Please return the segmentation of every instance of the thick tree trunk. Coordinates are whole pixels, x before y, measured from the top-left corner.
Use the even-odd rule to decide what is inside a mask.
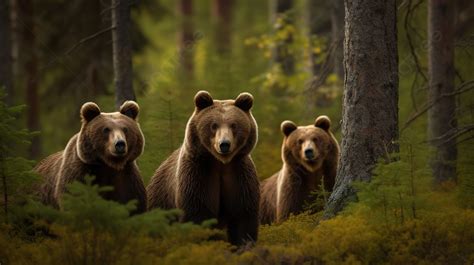
[[[10,14],[9,1],[5,0],[0,1],[0,63],[0,87],[4,87],[7,95],[6,94],[5,101],[7,105],[12,105],[13,101],[13,79],[11,49],[11,37]]]
[[[346,19],[344,63],[345,69],[342,133],[341,156],[335,188],[328,201],[326,211],[326,217],[333,216],[338,212],[351,200],[355,198],[355,190],[351,187],[351,183],[356,180],[370,181],[372,170],[380,158],[390,161],[388,154],[398,151],[398,146],[395,142],[398,137],[398,65],[396,15],[396,0],[345,0]]]
[[[275,63],[279,65],[283,73],[288,76],[293,75],[295,71],[295,65],[293,57],[289,51],[289,47],[293,42],[293,38],[292,34],[288,34],[288,37],[276,44],[274,59]],[[292,24],[294,23],[292,15],[290,12],[293,7],[293,0],[275,0],[275,9],[276,19],[281,19],[284,21],[283,25]],[[281,30],[277,26],[276,31]]]
[[[40,131],[40,107],[38,91],[39,78],[38,73],[38,62],[34,16],[34,5],[32,0],[19,0],[17,4],[19,13],[18,16],[22,19],[22,23],[18,25],[20,32],[20,49],[22,52],[22,58],[24,58],[21,63],[24,76],[26,77],[26,89],[27,121],[27,128],[31,131]],[[41,153],[41,147],[40,136],[38,134],[32,138],[29,153],[30,158],[34,159],[39,157]]]
[[[435,183],[438,184],[448,180],[456,180],[456,166],[457,154],[456,139],[448,139],[451,133],[456,130],[457,124],[455,112],[456,106],[454,91],[454,77],[455,73],[454,62],[454,1],[450,0],[430,0],[428,14],[429,64],[429,101],[435,104],[428,110],[428,134],[435,150],[431,163]]]
[[[185,75],[189,79],[193,77],[194,62],[193,53],[194,44],[193,27],[193,23],[192,19],[193,13],[193,0],[178,0],[178,11],[180,16],[181,22],[181,29],[178,37],[179,47],[180,69]]]
[[[114,77],[116,93],[115,98],[115,107],[118,109],[123,102],[127,100],[136,100],[135,94],[133,88],[132,50],[130,31],[131,20],[130,15],[130,1],[122,0],[112,0],[112,24],[115,28],[112,30],[113,48],[113,55]]]
[[[343,45],[344,41],[344,0],[331,0],[331,39],[334,45],[335,45],[334,49],[333,62],[333,72],[342,80],[344,77],[344,67],[343,63],[344,53]]]
[[[213,0],[212,11],[213,15],[215,19],[215,26],[216,28],[214,37],[218,54],[224,55],[230,53],[232,43],[231,38],[232,20],[232,16],[233,0]]]

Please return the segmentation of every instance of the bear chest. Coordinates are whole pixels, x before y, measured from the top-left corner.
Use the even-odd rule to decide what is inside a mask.
[[[101,196],[107,199],[118,201],[124,203],[128,202],[133,197],[128,194],[129,189],[129,185],[127,175],[127,169],[121,170],[116,170],[106,166],[98,165],[89,167],[88,174],[95,177],[93,183],[100,186],[100,187],[109,186],[113,188],[113,190],[104,192],[101,193]]]
[[[214,213],[221,215],[230,212],[234,212],[239,206],[241,199],[239,194],[241,194],[238,177],[238,171],[232,163],[223,165],[219,161],[209,167],[209,181],[207,186],[209,189],[207,195],[211,197],[211,202]]]

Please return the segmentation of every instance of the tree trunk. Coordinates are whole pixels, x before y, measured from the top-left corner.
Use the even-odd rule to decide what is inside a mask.
[[[10,37],[11,41],[11,48],[12,70],[12,76],[13,84],[17,85],[16,82],[18,76],[19,68],[18,57],[20,41],[20,35],[18,23],[18,12],[19,14],[18,0],[10,0],[10,11],[11,33]],[[12,97],[14,98],[18,95],[12,94]]]
[[[13,101],[13,81],[11,49],[11,33],[10,18],[9,1],[3,0],[0,4],[0,69],[0,87],[4,87],[6,94],[5,101],[7,105],[12,105]]]
[[[115,100],[115,107],[118,109],[123,102],[127,100],[136,100],[135,94],[133,88],[132,50],[132,47],[130,35],[130,27],[131,23],[130,12],[130,1],[122,0],[112,0],[112,24],[115,28],[112,30],[113,50],[113,55],[114,77],[116,93]]]
[[[289,46],[293,43],[293,38],[292,34],[288,34],[287,38],[278,42],[275,49],[274,59],[275,63],[279,65],[284,75],[290,76],[294,74],[295,70],[295,66],[294,59],[289,50]],[[282,19],[283,21],[282,27],[283,26],[294,23],[293,16],[290,12],[293,7],[293,0],[276,0],[275,9],[276,19]],[[276,30],[282,30],[278,24]]]
[[[193,32],[193,23],[192,19],[193,13],[193,4],[192,0],[178,0],[178,9],[181,21],[181,30],[178,37],[179,45],[180,71],[182,71],[187,79],[193,78],[194,61],[193,60],[194,39]]]
[[[27,128],[31,131],[40,131],[40,113],[38,89],[39,80],[38,79],[38,60],[36,42],[36,32],[34,18],[34,5],[32,0],[18,0],[18,16],[22,18],[22,23],[18,25],[19,27],[21,37],[20,48],[24,61],[20,62],[22,65],[23,73],[26,78],[26,89],[27,121]],[[41,153],[41,147],[40,136],[38,135],[32,137],[29,153],[30,158],[34,159],[39,157]]]
[[[314,38],[329,37],[329,29],[331,25],[331,21],[329,16],[327,10],[329,6],[328,0],[307,0],[307,5],[308,15],[307,22],[309,27],[309,31],[311,42],[313,45]],[[320,55],[312,50],[316,47],[311,46],[310,60],[311,66],[311,71],[313,76],[320,76],[322,71],[322,64],[318,60],[321,55]],[[326,51],[320,51],[323,52],[328,52]]]
[[[346,21],[344,59],[345,70],[342,130],[341,156],[335,188],[328,201],[325,216],[329,217],[334,215],[356,196],[355,190],[351,186],[352,181],[360,180],[367,181],[371,179],[371,171],[380,158],[385,158],[386,163],[390,161],[389,154],[398,151],[398,146],[395,142],[398,137],[398,65],[396,15],[396,0],[345,0]]]
[[[331,0],[331,38],[334,46],[333,63],[333,71],[342,81],[344,77],[343,53],[344,53],[343,45],[344,41],[344,0]]]
[[[429,69],[429,101],[435,104],[428,110],[428,134],[435,150],[431,163],[435,183],[438,184],[448,180],[452,180],[456,181],[456,166],[457,154],[456,139],[448,139],[451,133],[456,131],[457,125],[455,112],[456,106],[454,91],[454,24],[454,1],[450,0],[430,0],[428,13]]]
[[[230,53],[232,43],[231,38],[232,18],[232,14],[233,0],[213,0],[213,8],[212,12],[215,19],[215,25],[216,29],[215,34],[215,41],[218,54],[223,55]]]

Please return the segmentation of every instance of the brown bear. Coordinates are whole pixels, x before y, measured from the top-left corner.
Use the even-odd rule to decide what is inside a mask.
[[[331,123],[327,116],[319,116],[315,121],[314,125],[304,126],[297,127],[292,121],[284,121],[281,125],[281,130],[284,134],[284,138],[282,146],[282,154],[283,166],[281,170],[261,183],[260,220],[261,224],[268,224],[274,222],[281,222],[288,218],[290,214],[296,214],[302,212],[305,201],[311,199],[311,194],[319,190],[322,183],[326,191],[332,191],[335,181],[339,155],[339,145],[333,134],[329,131]]]
[[[250,155],[257,141],[257,124],[250,110],[253,104],[253,96],[248,93],[242,93],[234,100],[214,100],[208,92],[200,91],[194,97],[195,109],[187,124],[183,144],[164,161],[156,171],[147,188],[149,209],[157,207],[165,209],[178,208],[183,211],[180,221],[185,222],[191,221],[197,223],[214,218],[218,220],[218,227],[227,227],[227,235],[229,242],[235,245],[240,245],[257,240],[258,229],[259,183],[255,167]]]
[[[137,208],[134,213],[140,213],[146,211],[146,193],[144,185],[135,161],[143,151],[144,145],[144,137],[137,121],[139,106],[134,101],[126,101],[120,108],[120,112],[105,113],[100,111],[99,106],[91,102],[85,103],[80,110],[82,125],[80,131],[70,139],[65,149],[47,157],[38,164],[35,169],[45,180],[41,188],[41,199],[43,203],[59,208],[61,196],[65,192],[67,184],[76,180],[83,181],[86,175],[95,176],[94,184],[101,186],[112,186],[114,190],[101,194],[104,198],[123,203],[133,200],[138,200]]]

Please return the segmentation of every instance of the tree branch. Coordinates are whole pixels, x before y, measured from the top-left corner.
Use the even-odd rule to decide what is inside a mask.
[[[417,55],[416,54],[415,49],[412,38],[409,32],[409,28],[410,24],[409,23],[412,12],[424,1],[422,0],[421,0],[412,7],[412,1],[408,0],[408,6],[404,21],[404,26],[410,50],[410,52],[414,60],[415,66],[417,70],[417,71],[423,78],[426,83],[428,79],[421,68],[419,60]]]
[[[111,27],[104,29],[89,36],[82,39],[77,43],[74,45],[69,49],[68,49],[64,55],[66,56],[68,55],[78,47],[83,44],[93,39],[102,35],[103,34],[115,29],[115,26],[111,26]]]
[[[454,96],[461,94],[470,90],[474,88],[474,80],[470,80],[470,81],[465,82],[458,87],[460,88],[456,89],[453,93],[446,93],[441,95],[433,101],[431,102],[427,102],[425,103],[423,108],[422,108],[417,112],[412,115],[411,116],[405,123],[400,132],[402,132],[414,121],[425,113],[432,107],[441,99],[445,97]]]

